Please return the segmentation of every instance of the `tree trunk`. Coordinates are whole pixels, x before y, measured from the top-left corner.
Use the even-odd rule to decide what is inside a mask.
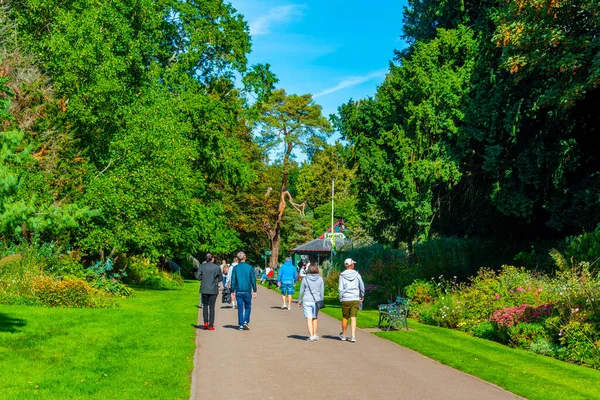
[[[272,268],[276,268],[278,265],[278,255],[280,246],[281,238],[279,234],[271,240],[271,256],[269,262],[269,266]]]

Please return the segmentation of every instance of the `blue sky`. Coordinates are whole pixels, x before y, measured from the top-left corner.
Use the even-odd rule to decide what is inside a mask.
[[[311,0],[300,1],[278,0],[231,0],[231,4],[243,15],[249,24],[252,37],[252,52],[249,56],[250,64],[269,63],[280,80],[278,87],[282,87],[289,93],[301,94],[312,93],[317,103],[321,105],[325,116],[336,112],[338,106],[352,99],[360,99],[374,95],[378,85],[382,83],[395,49],[401,49],[406,46],[400,38],[402,25],[402,12],[407,0],[373,0],[369,1]]]

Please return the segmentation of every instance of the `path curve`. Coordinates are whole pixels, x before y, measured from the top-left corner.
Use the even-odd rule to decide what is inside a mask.
[[[254,300],[249,331],[237,331],[237,311],[217,302],[215,331],[197,330],[191,400],[266,399],[296,398],[309,399],[380,399],[387,398],[476,400],[514,399],[519,397],[507,391],[362,330],[357,330],[357,343],[344,342],[338,339],[340,322],[325,314],[319,314],[319,333],[322,339],[313,343],[306,342],[307,332],[301,308],[294,302],[291,310],[281,310],[281,295],[259,286],[258,298]],[[199,326],[202,321],[202,310],[199,310]]]

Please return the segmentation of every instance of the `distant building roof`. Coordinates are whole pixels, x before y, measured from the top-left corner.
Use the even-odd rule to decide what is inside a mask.
[[[331,234],[332,228],[330,227],[329,229],[316,239],[314,239],[291,250],[292,253],[322,253],[326,254],[331,252],[331,236],[326,234]],[[342,231],[346,229],[345,224],[342,219],[340,219],[333,225],[333,230],[337,235],[335,236],[336,250],[338,251],[342,250],[350,244],[351,244],[351,240],[345,238]]]

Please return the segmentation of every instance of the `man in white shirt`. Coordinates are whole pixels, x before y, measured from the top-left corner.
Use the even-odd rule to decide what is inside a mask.
[[[227,275],[226,283],[228,288],[231,288],[231,280],[234,267],[239,263],[239,257],[235,256],[229,268]],[[237,308],[237,304],[236,297],[234,292],[231,293],[232,299],[232,306],[234,309]]]

